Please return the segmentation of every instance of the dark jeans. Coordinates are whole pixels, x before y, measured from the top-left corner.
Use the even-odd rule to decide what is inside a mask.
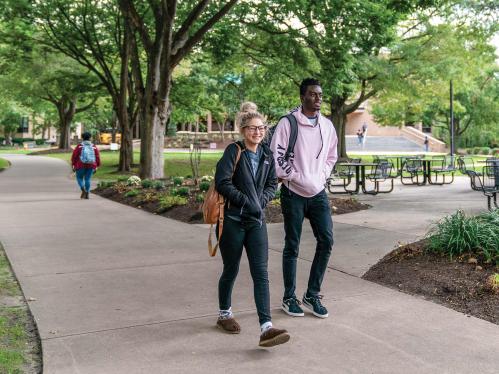
[[[239,222],[225,216],[222,237],[220,241],[220,251],[223,261],[223,271],[219,281],[219,306],[221,310],[228,310],[231,306],[231,296],[233,287],[238,271],[243,249],[243,245],[246,249],[251,274],[254,286],[254,297],[260,324],[271,321],[269,285],[267,268],[268,262],[268,240],[266,224],[264,223],[260,226],[260,222]]]
[[[77,182],[81,190],[85,189],[85,191],[89,192],[90,190],[91,182],[91,178],[94,172],[95,171],[91,168],[83,168],[76,170],[76,176]]]
[[[317,242],[315,254],[312,264],[308,283],[307,294],[310,296],[316,296],[320,293],[321,286],[331,253],[333,242],[333,226],[328,198],[325,190],[314,196],[309,198],[303,197],[291,191],[282,184],[281,191],[281,207],[284,218],[285,238],[285,244],[283,252],[283,273],[285,290],[284,295],[284,299],[295,297],[296,283],[296,271],[298,254],[303,222],[304,218],[308,218]]]

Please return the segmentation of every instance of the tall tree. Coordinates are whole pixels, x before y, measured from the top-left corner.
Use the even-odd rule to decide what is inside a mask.
[[[424,45],[408,43],[399,48],[398,53],[407,62],[396,70],[392,70],[390,79],[386,80],[384,90],[380,92],[373,108],[373,112],[378,122],[387,125],[410,124],[416,122],[422,122],[435,128],[442,127],[450,134],[449,95],[450,79],[454,84],[454,96],[455,134],[457,139],[472,127],[486,127],[499,121],[498,76],[499,66],[496,61],[495,47],[490,44],[490,39],[494,32],[494,28],[489,29],[482,23],[475,27],[468,22],[459,24],[454,22],[435,25],[427,25]]]
[[[339,138],[339,154],[346,157],[345,138],[346,115],[354,111],[366,100],[376,95],[383,86],[383,76],[395,65],[401,62],[397,56],[391,54],[389,48],[395,40],[418,38],[417,28],[412,25],[401,31],[401,23],[414,14],[425,14],[427,19],[440,1],[424,0],[399,1],[393,0],[374,1],[325,0],[313,1],[282,0],[274,3],[260,3],[255,7],[257,16],[251,16],[243,21],[251,32],[242,33],[242,40],[247,52],[254,61],[281,73],[297,85],[304,76],[316,76],[322,83],[328,108]]]
[[[220,1],[211,1],[207,0],[178,2],[174,0],[150,0],[146,7],[143,2],[131,0],[119,0],[119,7],[124,17],[130,22],[134,35],[137,35],[145,57],[143,64],[139,53],[132,54],[132,65],[145,73],[145,80],[142,91],[141,111],[143,128],[141,154],[141,178],[162,178],[164,174],[164,157],[163,153],[166,124],[171,113],[171,101],[170,97],[173,72],[178,65],[202,39],[211,28],[231,10],[238,0]]]
[[[141,74],[133,75],[130,63],[130,58],[134,51],[135,46],[129,23],[120,14],[116,2],[112,0],[95,1],[87,0],[70,1],[66,0],[46,0],[33,2],[33,11],[39,27],[43,30],[46,36],[39,41],[47,44],[76,61],[97,77],[110,95],[118,119],[122,134],[122,142],[120,150],[119,171],[130,171],[133,160],[133,141],[132,126],[138,119],[138,104],[136,92],[134,88],[134,79],[142,80]]]
[[[12,135],[15,134],[21,123],[22,116],[20,111],[16,107],[15,103],[3,102],[0,100],[1,105],[0,108],[0,127],[3,131],[3,133],[7,145],[12,145]]]
[[[24,103],[26,107],[32,105],[34,100],[43,100],[54,105],[58,115],[58,128],[60,133],[59,148],[64,149],[70,149],[70,141],[71,125],[76,114],[80,113],[89,109],[98,97],[100,88],[98,83],[93,76],[72,60],[62,55],[38,48],[34,48],[31,52],[22,59],[16,62],[7,75],[2,76],[0,80],[4,89],[7,89],[11,96],[15,96],[19,102]]]

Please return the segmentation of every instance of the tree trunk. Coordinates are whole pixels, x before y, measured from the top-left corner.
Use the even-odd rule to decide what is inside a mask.
[[[71,123],[69,122],[64,122],[65,120],[63,119],[60,124],[60,134],[59,145],[59,149],[70,149],[70,127]]]
[[[127,127],[122,129],[122,134],[120,150],[120,154],[118,171],[123,172],[127,172],[131,171],[131,166],[133,162],[133,149],[132,132],[129,126],[125,126]]]
[[[347,158],[346,145],[346,128],[347,116],[345,103],[347,99],[340,97],[333,97],[331,100],[331,118],[337,134],[338,140],[338,158]]]
[[[117,113],[121,127],[121,142],[119,164],[118,171],[123,172],[130,172],[133,160],[133,144],[131,127],[129,121],[127,101],[129,71],[129,62],[131,50],[130,49],[130,42],[131,32],[129,24],[127,20],[124,25],[124,33],[123,44],[121,52],[120,91],[118,101],[116,104]]]
[[[119,126],[119,121],[117,116],[116,109],[112,111],[111,128],[111,143],[116,143],[116,135],[117,129]]]
[[[71,124],[75,114],[76,110],[76,99],[66,99],[62,98],[57,104],[58,113],[59,117],[60,125],[59,123],[60,132],[59,149],[71,149],[70,144],[70,140]]]
[[[157,97],[157,92],[146,88],[145,108],[143,108],[144,117],[142,129],[143,128],[141,144],[141,166],[140,175],[142,179],[159,179],[164,178],[164,139],[167,120],[170,114],[169,105],[169,91],[166,96],[166,100],[162,101],[161,106]]]

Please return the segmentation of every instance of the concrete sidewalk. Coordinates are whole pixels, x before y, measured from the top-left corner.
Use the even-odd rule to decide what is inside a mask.
[[[307,313],[304,318],[288,318],[279,309],[282,287],[281,270],[282,224],[269,225],[270,247],[269,268],[274,325],[289,330],[292,337],[288,344],[271,349],[258,349],[259,328],[252,296],[252,284],[246,259],[242,264],[233,295],[233,307],[243,330],[240,335],[226,335],[215,328],[217,312],[217,282],[221,267],[220,257],[208,258],[206,245],[207,229],[204,225],[190,225],[160,217],[92,195],[90,201],[80,200],[75,182],[70,179],[70,169],[62,160],[18,155],[2,156],[12,161],[12,167],[0,174],[0,237],[26,296],[35,300],[29,303],[41,334],[45,373],[253,373],[260,370],[278,373],[499,373],[499,326],[451,310],[442,306],[365,281],[358,277],[401,241],[411,241],[422,236],[431,222],[460,207],[476,212],[478,207],[486,207],[482,194],[470,191],[465,178],[450,186],[396,187],[394,194],[358,197],[374,206],[371,210],[335,217],[335,250],[324,284],[324,303],[330,308],[330,319],[320,320]],[[310,227],[305,223],[298,272],[298,293],[304,292],[314,248]]]

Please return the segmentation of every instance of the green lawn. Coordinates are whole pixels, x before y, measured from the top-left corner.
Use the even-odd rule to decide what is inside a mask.
[[[8,167],[9,167],[9,165],[8,161],[2,158],[0,158],[0,170],[4,169]]]
[[[101,168],[96,172],[95,178],[103,180],[116,179],[120,176],[125,175],[131,175],[138,174],[138,167],[134,167],[131,173],[127,174],[123,173],[116,173],[119,159],[119,153],[111,151],[101,151]],[[192,175],[190,163],[190,157],[188,153],[165,153],[165,177],[184,176],[184,177]],[[200,175],[213,175],[216,164],[222,155],[222,151],[215,153],[201,153]],[[62,159],[70,163],[71,153],[55,153],[46,156]],[[140,152],[134,152],[134,163],[138,164],[140,160]]]
[[[192,175],[190,163],[190,157],[188,153],[165,153],[165,177],[183,176],[184,177]],[[138,174],[138,167],[134,167],[131,173],[116,173],[119,157],[119,153],[115,151],[101,151],[101,157],[102,165],[95,177],[102,180],[112,180],[124,175],[131,175]],[[222,155],[222,152],[210,153],[206,152],[201,154],[200,175],[213,175],[216,164]],[[360,158],[365,162],[371,162],[373,157],[372,155],[349,153],[349,158]],[[55,153],[46,156],[62,159],[69,163],[71,157],[71,153]],[[5,147],[1,147],[0,152],[29,153],[33,150],[5,150]],[[134,163],[138,165],[140,158],[140,152],[134,152]],[[475,155],[473,156],[474,161],[483,160],[490,156]],[[475,164],[475,169],[481,169],[483,165],[479,164]],[[405,154],[399,154],[396,156],[402,156]]]
[[[23,304],[11,306],[4,306],[9,304],[2,301],[12,297],[18,298],[22,296],[21,291],[12,273],[0,243],[0,373],[23,373],[28,368],[34,368],[41,359],[38,349],[39,345],[36,334],[27,332],[32,330],[30,317],[28,313],[27,307]]]
[[[33,152],[33,149],[25,149],[21,148],[11,147],[0,146],[0,155],[1,153],[20,154],[27,154]]]

